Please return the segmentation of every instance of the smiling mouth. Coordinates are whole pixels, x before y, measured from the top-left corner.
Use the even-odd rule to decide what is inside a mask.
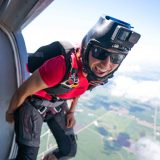
[[[95,74],[102,75],[109,73],[109,71],[105,69],[103,69],[97,66],[95,66]]]

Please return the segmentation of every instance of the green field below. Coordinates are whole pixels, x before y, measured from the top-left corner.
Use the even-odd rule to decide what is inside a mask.
[[[138,122],[137,120],[128,114],[121,114],[116,111],[106,111],[103,107],[99,107],[99,109],[92,110],[88,108],[81,107],[82,111],[77,111],[75,116],[77,117],[77,127],[78,125],[80,130],[76,131],[78,135],[78,149],[77,154],[74,160],[111,160],[135,160],[135,155],[130,148],[117,143],[119,139],[120,135],[126,136],[129,139],[125,139],[126,142],[130,141],[135,141],[145,135],[149,136],[153,136],[153,129],[146,127]],[[41,139],[41,145],[39,153],[39,160],[43,153],[45,153],[46,149],[52,149],[55,145],[55,140],[49,132],[45,134],[46,128],[45,124],[42,131],[43,135]]]
[[[130,138],[131,139],[136,141],[138,139],[142,136],[142,133],[145,133],[147,135],[152,135],[153,131],[150,129],[138,124],[135,120],[130,118],[130,117],[122,115],[118,115],[118,113],[114,112],[107,112],[97,120],[99,125],[99,127],[103,128],[106,132],[107,133],[106,135],[102,134],[98,131],[96,125],[95,127],[94,123],[90,125],[79,133],[78,136],[78,152],[76,158],[73,159],[78,160],[82,160],[80,159],[88,160],[92,160],[90,159],[96,160],[100,159],[101,160],[135,160],[135,156],[132,151],[126,147],[118,147],[114,145],[114,140],[118,137],[119,133],[126,133]],[[109,143],[107,147],[105,146],[106,142]]]

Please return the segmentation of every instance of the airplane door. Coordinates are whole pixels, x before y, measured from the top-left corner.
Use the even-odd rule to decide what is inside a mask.
[[[14,124],[10,124],[6,122],[5,117],[5,113],[8,107],[10,99],[12,95],[18,86],[29,76],[26,71],[27,55],[26,49],[25,42],[22,35],[21,30],[25,27],[40,13],[54,0],[47,0],[43,1],[35,0],[29,1],[15,0],[9,1],[11,0],[0,0],[0,70],[1,68],[0,75],[0,147],[1,145],[0,154],[1,160],[5,160],[14,158],[16,154],[16,145],[14,139]]]

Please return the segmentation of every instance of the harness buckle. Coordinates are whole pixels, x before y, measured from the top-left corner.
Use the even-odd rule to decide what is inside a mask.
[[[42,115],[46,112],[47,108],[46,106],[41,106],[41,107],[37,109],[40,114]]]
[[[52,108],[54,109],[56,113],[58,113],[63,109],[59,106],[54,107]]]

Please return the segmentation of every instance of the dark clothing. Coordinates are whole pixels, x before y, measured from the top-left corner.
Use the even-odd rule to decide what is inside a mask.
[[[32,159],[36,160],[36,159],[38,152],[39,147],[33,147],[21,144],[18,144],[18,148],[19,147],[16,159],[13,160],[34,160]]]
[[[65,107],[67,105],[66,102],[61,105],[62,109],[60,113],[54,114],[48,110],[46,116],[42,117],[38,111],[30,102],[28,99],[21,107],[16,110],[15,115],[15,123],[16,141],[18,145],[18,152],[16,160],[36,160],[36,159],[38,152],[40,142],[40,138],[41,130],[43,122],[44,120],[48,125],[48,126],[55,138],[59,148],[54,151],[53,152],[57,159],[62,159],[64,160],[69,158],[75,156],[77,148],[77,146],[74,133],[73,128],[66,128]]]

